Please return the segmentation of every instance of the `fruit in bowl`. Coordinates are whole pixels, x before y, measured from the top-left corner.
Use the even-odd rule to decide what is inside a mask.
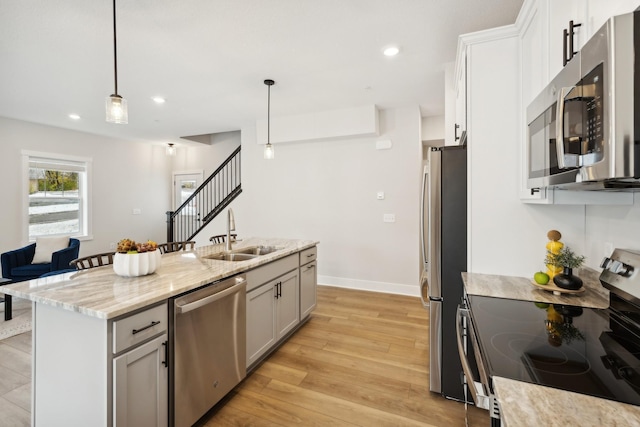
[[[126,238],[118,241],[116,252],[129,254],[142,253],[149,252],[157,250],[158,245],[155,241],[149,240],[143,243],[137,243],[133,240]]]
[[[550,277],[549,275],[541,271],[534,273],[534,281],[541,285],[545,285],[549,283]]]
[[[133,277],[142,276],[153,273],[161,263],[161,258],[160,253],[155,242],[150,240],[143,243],[137,243],[130,239],[123,239],[118,242],[117,251],[114,257],[113,269],[118,275],[126,277]]]

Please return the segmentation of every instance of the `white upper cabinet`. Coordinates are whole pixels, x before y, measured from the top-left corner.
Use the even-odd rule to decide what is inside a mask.
[[[627,13],[634,11],[640,4],[639,0],[583,0],[583,3],[586,3],[585,10],[585,19],[588,38],[589,37],[597,32],[597,31],[605,22],[610,17]],[[586,38],[583,43],[587,41]]]
[[[537,8],[548,17],[549,81],[563,68],[563,30],[570,31],[570,22],[573,21],[574,27],[573,43],[574,51],[578,51],[605,22],[610,17],[634,11],[640,4],[637,0],[537,0]],[[567,57],[571,56],[567,46]],[[568,38],[567,45],[571,42]]]
[[[569,48],[571,43],[573,44],[573,52],[577,51],[584,43],[585,39],[584,35],[586,30],[584,23],[585,17],[585,0],[545,0],[539,9],[542,12],[547,11],[548,36],[549,80],[556,76],[563,67],[564,63],[563,58],[566,50],[566,58],[568,59],[572,56]],[[571,33],[570,22],[574,23],[573,36]],[[565,30],[568,33],[565,39],[564,34]]]
[[[467,129],[467,71],[466,73],[467,66],[466,55],[462,55],[457,63],[456,70],[456,77],[455,90],[456,94],[455,99],[455,104],[456,108],[455,113],[454,140],[454,145],[458,145],[461,141],[462,135]]]

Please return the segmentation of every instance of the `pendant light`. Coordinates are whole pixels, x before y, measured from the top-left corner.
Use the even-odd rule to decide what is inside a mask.
[[[169,156],[175,156],[176,154],[176,148],[173,143],[168,143],[167,147],[166,148],[166,155]]]
[[[264,149],[264,159],[273,159],[275,155],[273,146],[270,142],[270,87],[276,83],[270,79],[264,80],[264,84],[268,86],[268,107],[267,130],[267,143]]]
[[[116,25],[116,0],[113,0],[113,28],[114,50],[114,71],[115,93],[106,98],[106,121],[110,123],[124,124],[128,124],[128,114],[127,101],[118,94],[117,63],[117,48]]]

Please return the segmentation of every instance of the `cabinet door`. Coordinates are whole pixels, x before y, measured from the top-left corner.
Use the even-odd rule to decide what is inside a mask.
[[[530,13],[527,21],[523,26],[523,30],[520,36],[521,52],[522,94],[523,108],[523,112],[526,116],[526,108],[541,91],[545,87],[548,80],[547,71],[547,52],[545,43],[546,37],[543,37],[544,33],[544,23],[542,19],[542,12],[537,9],[533,9]]]
[[[467,130],[467,116],[466,112],[467,108],[467,74],[466,70],[467,64],[466,54],[457,60],[459,61],[456,70],[458,74],[456,75],[457,80],[455,86],[456,92],[455,105],[456,115],[455,113],[454,145],[460,144],[460,139],[463,131]]]
[[[596,33],[598,30],[610,17],[623,14],[634,11],[638,6],[638,0],[617,0],[613,1],[597,0],[587,0],[588,16],[587,20],[588,24],[588,35],[589,37]]]
[[[581,24],[581,26],[575,29],[574,44],[574,51],[578,51],[582,46],[586,40],[586,0],[568,0],[556,1],[548,1],[549,30],[548,34],[549,40],[549,79],[553,79],[563,67],[563,29],[569,29],[569,21],[573,20],[574,24]]]
[[[315,307],[316,305],[317,270],[316,262],[312,262],[302,266],[300,269],[300,320],[301,320],[308,316]]]
[[[168,371],[166,360],[166,353],[167,335],[165,334],[114,359],[113,379],[113,417],[115,426],[120,427],[126,426],[131,427],[152,427],[168,425]]]
[[[278,285],[280,289],[278,293],[277,304],[276,321],[277,335],[278,339],[293,329],[299,322],[299,312],[300,308],[299,291],[299,281],[298,270],[295,270],[277,279]]]
[[[275,315],[276,299],[276,289],[275,285],[276,281],[271,281],[248,293],[247,298],[247,367],[257,360],[276,343]]]

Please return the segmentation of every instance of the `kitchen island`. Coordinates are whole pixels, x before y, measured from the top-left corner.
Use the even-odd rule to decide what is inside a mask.
[[[630,427],[640,425],[640,407],[615,401],[511,379],[494,376],[491,381],[499,406],[499,410],[502,426],[576,425],[587,426],[613,425]],[[577,295],[555,295],[532,285],[529,278],[469,273],[462,273],[466,295],[473,295],[524,301],[532,301],[539,304],[551,304],[566,305],[605,309],[609,307],[609,291],[601,286],[596,270],[585,268],[578,274],[584,280],[585,293]]]
[[[288,316],[285,333],[277,334],[275,318],[247,320],[247,356],[253,355],[252,363],[256,363],[303,321],[315,304],[315,241],[302,240],[249,238],[234,244],[233,251],[260,246],[273,247],[273,252],[242,261],[211,260],[211,255],[224,252],[224,245],[214,245],[162,255],[162,262],[154,274],[138,277],[119,277],[110,266],[101,267],[14,284],[5,288],[6,294],[33,301],[32,425],[104,426],[123,425],[165,425],[169,424],[167,394],[168,374],[168,341],[171,326],[168,314],[168,302],[171,298],[242,273],[247,277],[247,308],[250,304],[249,295],[271,286],[271,282],[285,275],[294,298],[285,299],[293,305],[281,311]],[[278,338],[260,345],[264,328],[253,334],[249,330],[251,323],[273,324],[273,331],[267,331]],[[285,279],[274,282],[282,294]],[[311,280],[305,278],[305,271],[313,271]],[[252,346],[260,346],[259,351],[252,352]],[[265,316],[273,315],[267,310]]]

